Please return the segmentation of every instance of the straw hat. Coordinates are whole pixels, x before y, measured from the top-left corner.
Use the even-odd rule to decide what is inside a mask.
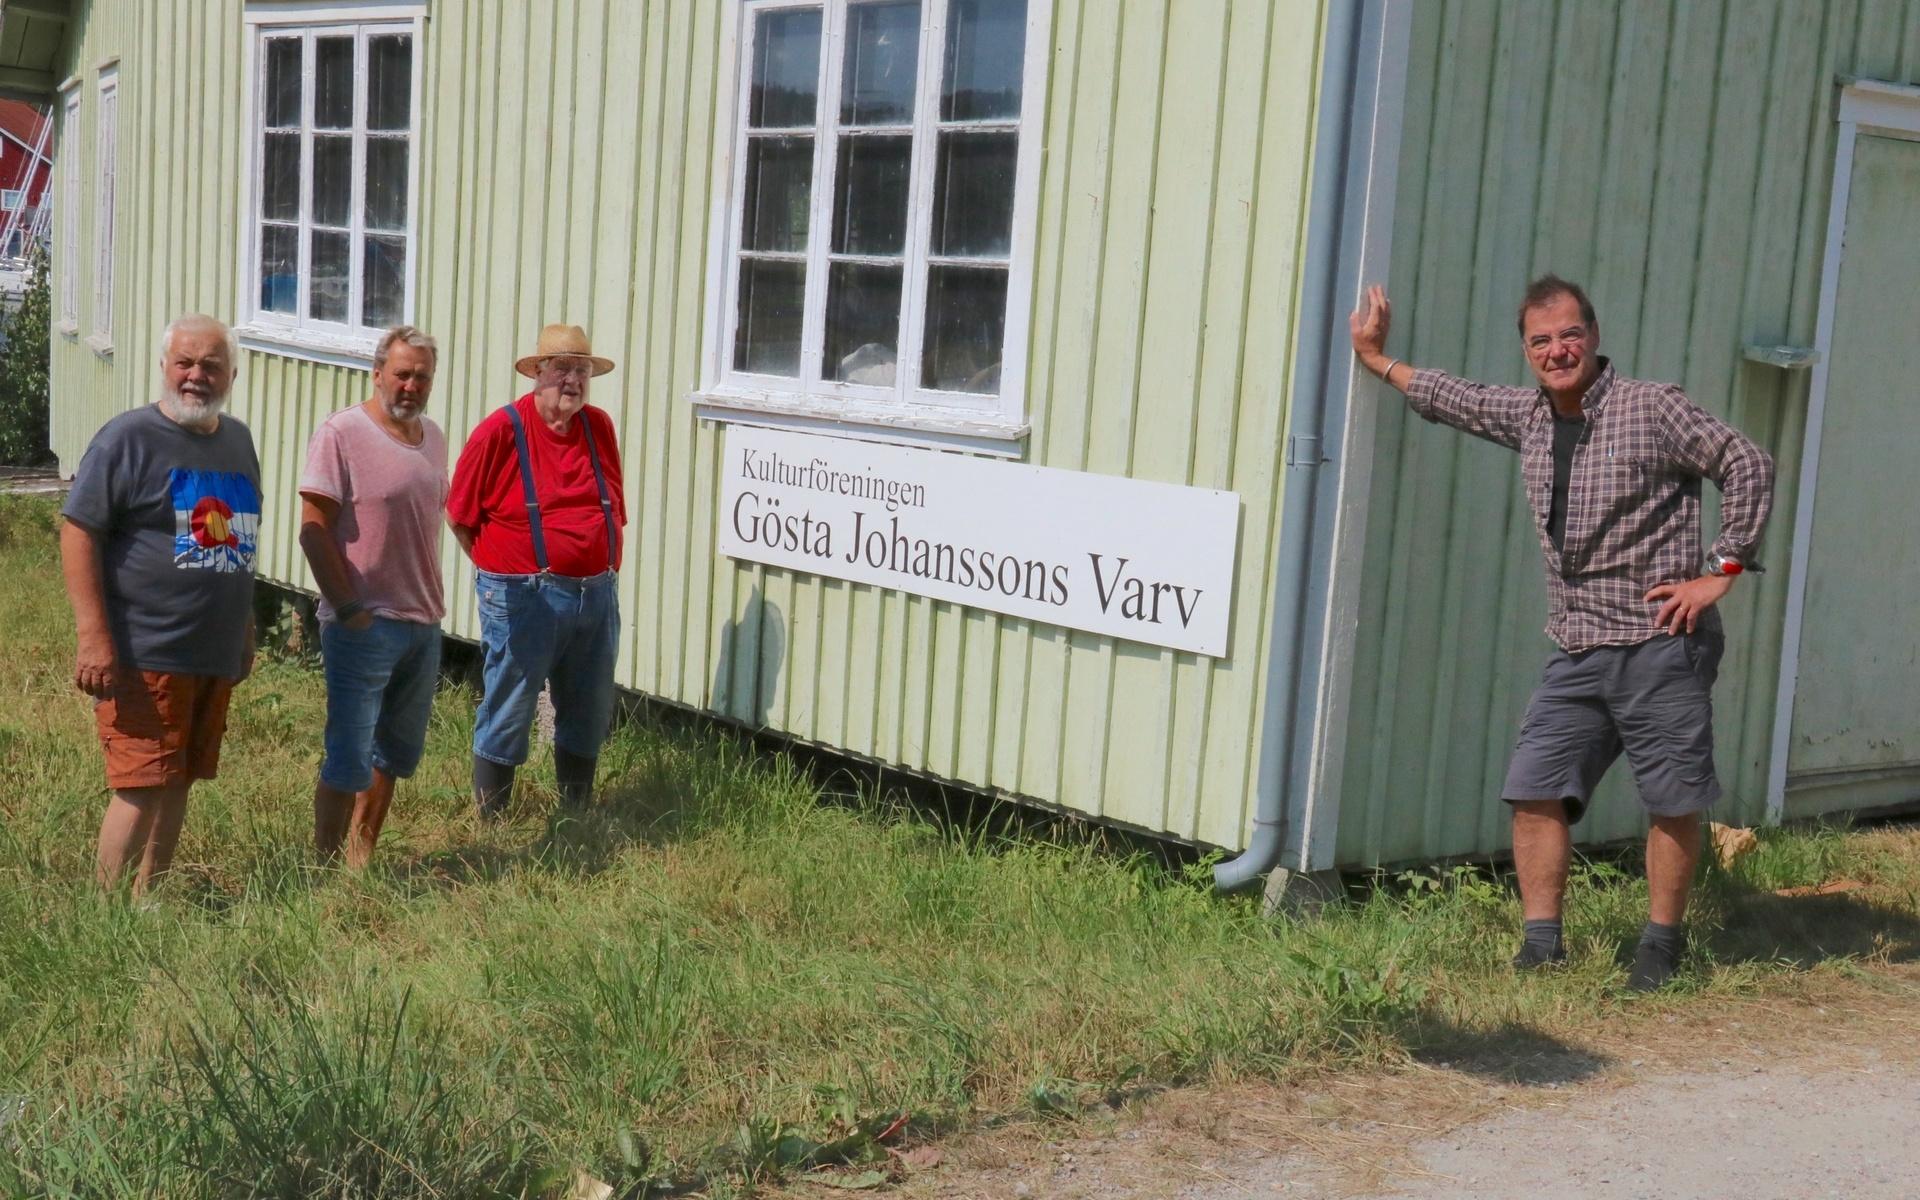
[[[584,329],[577,325],[549,324],[542,329],[539,335],[535,352],[516,361],[515,369],[519,374],[531,378],[537,375],[538,364],[541,360],[556,357],[574,357],[589,359],[593,366],[593,375],[597,377],[611,372],[616,367],[612,360],[591,354],[588,336]]]

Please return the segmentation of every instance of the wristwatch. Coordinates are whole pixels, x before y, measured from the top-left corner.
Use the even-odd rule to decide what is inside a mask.
[[[1744,563],[1730,556],[1719,554],[1708,554],[1704,572],[1709,575],[1732,577],[1746,572],[1763,573],[1764,569],[1756,565]]]

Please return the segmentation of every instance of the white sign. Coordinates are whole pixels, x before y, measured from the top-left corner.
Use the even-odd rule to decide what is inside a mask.
[[[737,425],[726,433],[719,549],[727,556],[910,592],[1005,614],[1216,657],[1226,653],[1240,501],[1233,493],[1008,463],[974,457]]]

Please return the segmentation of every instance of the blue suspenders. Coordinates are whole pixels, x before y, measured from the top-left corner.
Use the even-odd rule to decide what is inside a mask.
[[[536,566],[541,574],[549,573],[549,564],[544,536],[541,507],[538,501],[525,427],[516,405],[508,405],[506,410],[513,428],[515,446],[528,516],[532,544]],[[587,412],[583,407],[579,415],[606,530],[609,571],[617,565],[618,535],[610,499]]]

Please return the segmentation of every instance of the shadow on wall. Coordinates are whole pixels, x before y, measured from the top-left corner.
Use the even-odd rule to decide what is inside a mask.
[[[741,617],[728,623],[721,640],[719,658],[710,701],[713,711],[760,729],[767,725],[785,656],[787,639],[783,615],[777,606],[765,600],[760,588],[755,588]]]

